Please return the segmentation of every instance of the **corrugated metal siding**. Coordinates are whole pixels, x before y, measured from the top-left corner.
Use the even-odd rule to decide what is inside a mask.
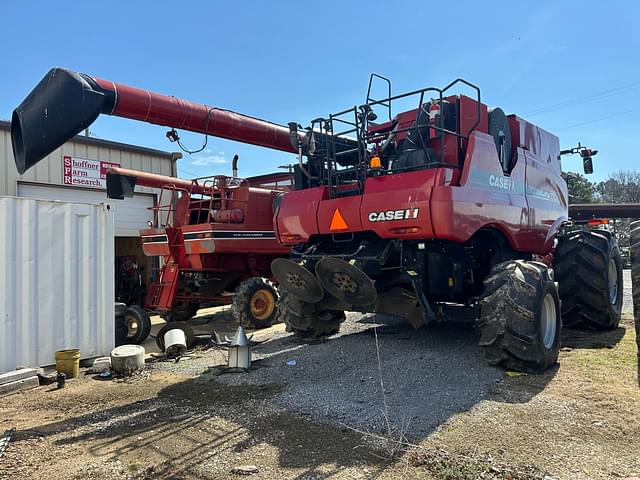
[[[154,206],[154,195],[140,193],[124,200],[110,200],[114,218],[114,235],[127,237],[132,236],[137,238],[141,229],[146,228],[149,221],[153,221],[154,216],[150,208]],[[70,202],[75,203],[92,203],[97,204],[106,202],[104,192],[97,190],[70,188],[37,184],[27,184],[19,183],[18,188],[18,196],[36,199]]]
[[[71,140],[55,151],[23,175],[19,176],[16,169],[11,146],[10,131],[0,127],[0,195],[17,196],[16,186],[18,181],[62,185],[62,165],[63,157],[67,156],[119,163],[122,167],[170,176],[175,174],[173,170],[173,161],[169,158],[143,152],[128,150],[121,145],[99,145],[93,145],[75,140]],[[145,187],[136,187],[136,191],[159,194],[158,190]]]
[[[36,367],[55,363],[54,352],[66,348],[80,348],[81,358],[108,355],[114,344],[114,242],[112,210],[108,204],[94,205],[0,197],[0,309],[0,372],[12,370],[21,365]]]

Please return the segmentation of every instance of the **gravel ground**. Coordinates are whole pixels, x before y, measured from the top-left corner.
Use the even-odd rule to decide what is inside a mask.
[[[247,373],[221,375],[215,380],[230,385],[281,385],[285,388],[272,399],[276,405],[321,421],[373,432],[385,429],[384,403],[378,368],[374,329],[377,328],[381,364],[390,423],[412,439],[423,438],[455,413],[466,411],[487,396],[492,385],[504,375],[501,370],[489,366],[482,360],[475,335],[469,325],[436,325],[416,331],[403,320],[391,317],[350,313],[339,334],[317,343],[301,343],[279,325],[265,336],[269,340],[253,348],[254,368]],[[219,365],[226,363],[223,352],[200,352],[178,363],[160,363],[159,368],[193,374],[203,373],[215,362]]]
[[[458,413],[466,411],[489,396],[492,386],[504,375],[503,370],[488,366],[482,358],[472,326],[451,324],[435,325],[416,331],[404,321],[390,316],[349,313],[339,334],[317,343],[301,343],[280,325],[257,333],[255,339],[264,342],[253,349],[254,368],[250,372],[220,375],[220,367],[226,364],[226,354],[219,350],[196,352],[177,363],[159,362],[158,368],[184,374],[197,375],[212,371],[217,381],[230,385],[277,385],[285,387],[272,399],[275,405],[310,417],[315,420],[373,432],[385,430],[384,400],[386,401],[391,425],[414,440],[426,437],[447,419]],[[624,270],[624,313],[632,313],[630,270]],[[380,356],[385,393],[383,401],[373,327],[377,327]],[[225,323],[227,311],[212,316],[215,330],[234,323]],[[206,322],[202,327],[204,332],[207,328]]]

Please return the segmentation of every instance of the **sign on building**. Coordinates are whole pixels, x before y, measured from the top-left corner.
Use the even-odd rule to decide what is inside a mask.
[[[68,156],[63,156],[63,184],[68,185],[106,189],[106,174],[108,169],[112,167],[120,167],[120,164],[95,160],[86,159]]]

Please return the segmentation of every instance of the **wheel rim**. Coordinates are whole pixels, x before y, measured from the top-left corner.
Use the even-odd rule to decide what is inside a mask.
[[[618,268],[614,258],[611,258],[609,262],[608,272],[609,286],[609,299],[611,304],[614,305],[617,303],[618,291]]]
[[[557,325],[557,313],[555,299],[549,292],[545,296],[540,314],[540,319],[542,330],[543,343],[544,347],[548,349],[552,348],[555,340]]]
[[[127,329],[127,337],[132,337],[137,334],[138,330],[139,330],[139,326],[138,322],[136,318],[131,316],[126,316],[125,319],[125,325]]]
[[[264,320],[270,317],[274,310],[275,306],[275,299],[271,292],[265,289],[261,289],[253,294],[250,300],[250,310],[253,317],[258,320]]]

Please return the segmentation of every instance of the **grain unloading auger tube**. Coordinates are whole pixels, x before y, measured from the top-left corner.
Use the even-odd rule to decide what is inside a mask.
[[[52,68],[13,112],[11,137],[17,170],[22,174],[60,146],[94,122],[101,113],[209,135],[296,154],[298,150],[292,144],[289,127],[222,109],[140,89],[60,68]]]

